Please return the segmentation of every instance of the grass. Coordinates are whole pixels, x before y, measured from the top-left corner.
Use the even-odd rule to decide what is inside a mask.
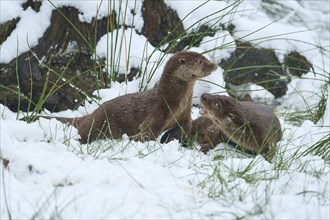
[[[313,155],[321,157],[328,164],[330,160],[330,133],[319,133],[322,137],[309,146],[296,146],[297,140],[303,139],[303,134],[295,134],[299,127],[304,121],[309,120],[319,127],[326,111],[329,89],[329,74],[324,67],[317,67],[316,75],[325,77],[316,79],[303,77],[301,81],[313,80],[318,81],[320,86],[319,90],[312,91],[312,95],[317,96],[318,102],[312,106],[307,98],[303,98],[305,94],[298,90],[292,91],[303,99],[305,109],[296,112],[293,107],[282,111],[279,115],[284,122],[292,126],[284,130],[286,140],[280,141],[279,150],[273,163],[269,164],[260,157],[250,158],[243,154],[239,160],[233,156],[225,157],[217,156],[209,163],[199,163],[192,159],[189,163],[189,168],[194,171],[192,185],[196,186],[211,199],[218,202],[220,206],[235,206],[239,210],[235,212],[229,209],[222,213],[237,219],[259,217],[272,219],[273,215],[272,210],[268,210],[273,197],[293,188],[295,175],[299,173],[305,173],[311,179],[320,180],[326,176],[325,165],[321,167],[312,167],[312,163],[320,158]],[[65,136],[63,142],[67,145],[69,150],[78,155],[88,155],[96,159],[108,158],[109,162],[127,160],[132,156],[142,159],[156,155],[164,156],[165,152],[162,145],[156,141],[151,141],[143,144],[129,140],[125,137],[119,140],[100,140],[90,144],[82,145],[72,142],[71,127],[63,126]],[[164,48],[165,42],[168,43],[167,52],[172,51],[178,43],[187,37],[193,37],[192,43],[186,48],[190,48],[198,44],[202,44],[200,40],[218,30],[215,24],[221,22],[224,17],[220,16],[204,23],[210,27],[203,33],[194,33],[208,17],[206,17],[187,28],[188,35],[183,35],[169,42],[165,38],[163,44],[150,53],[149,48],[145,47],[139,68],[141,73],[137,77],[140,82],[139,91],[145,91],[166,57],[163,53],[158,57],[156,62],[151,62],[153,56],[157,55],[157,51]],[[120,57],[116,54],[125,53],[125,72],[129,72],[131,48],[132,28],[129,37],[125,31],[124,26],[116,31],[110,16],[109,27],[110,32],[107,36],[107,54],[111,55],[107,57],[103,67],[99,62],[94,48],[95,66],[93,68],[100,73],[105,69],[108,76],[100,80],[110,87],[120,72]],[[50,218],[55,219],[62,219],[66,217],[61,214],[69,203],[58,203],[56,196],[58,190],[66,184],[55,187],[54,193],[39,206],[34,206],[35,210],[30,219]],[[51,67],[44,64],[47,68],[49,74],[57,74],[59,79],[51,86],[47,77],[41,94],[37,103],[32,103],[32,96],[25,96],[18,90],[13,92],[23,99],[30,99],[30,106],[35,105],[36,109],[26,114],[34,116],[40,112],[45,101],[60,88],[60,80],[64,79],[64,71],[59,73],[54,71]],[[310,190],[307,184],[298,192],[289,194],[309,198],[317,198],[325,204],[329,204],[328,192],[326,188],[320,192]],[[120,1],[108,1],[109,15],[118,3],[120,5],[117,18],[128,16],[128,5]],[[234,16],[237,11],[238,2],[225,9],[230,9],[228,14]],[[226,45],[220,45],[207,53],[211,53],[219,49],[234,46],[234,41]],[[59,128],[56,128],[47,141],[51,142],[58,137]],[[8,218],[13,219],[7,202],[8,195],[4,195]],[[201,80],[205,83],[215,85],[222,89],[220,83]],[[75,78],[65,79],[65,84],[74,84]],[[170,165],[180,164],[180,160],[186,159],[184,155]],[[5,194],[6,188],[2,177],[1,189]],[[120,165],[134,180],[134,175],[128,172],[124,167]],[[279,178],[283,180],[280,186],[276,185]],[[69,66],[74,57],[73,55],[66,65]],[[255,39],[269,41],[271,38]],[[249,204],[249,209],[240,204]],[[260,195],[260,188],[264,189],[264,193]],[[254,199],[253,205],[250,204],[250,198]],[[245,67],[247,71],[255,66]],[[188,19],[193,11],[184,18]],[[4,169],[0,172],[4,178]],[[191,143],[190,148],[197,147]],[[134,24],[134,17],[130,25]],[[83,92],[82,88],[75,88],[79,90]],[[183,149],[183,153],[190,152]],[[288,39],[283,36],[283,41]],[[86,43],[91,44],[86,38]],[[20,84],[17,73],[18,85]],[[315,49],[319,49],[315,44]],[[42,64],[42,59],[38,59]],[[137,181],[138,185],[143,186]]]
[[[325,133],[324,137],[323,137],[318,141],[310,147],[303,152],[302,152],[301,156],[305,156],[309,154],[311,154],[319,156],[327,162],[329,163],[330,161],[330,147],[329,149],[330,143],[330,133]]]
[[[314,96],[319,97],[319,101],[314,105],[310,106],[309,100],[306,99],[302,93],[300,96],[304,102],[305,108],[306,109],[298,111],[296,110],[289,112],[285,113],[284,118],[285,116],[285,120],[289,122],[293,122],[297,124],[301,124],[303,122],[307,120],[309,120],[316,124],[322,119],[325,113],[326,109],[327,101],[328,97],[328,93],[330,85],[330,78],[328,75],[328,78],[320,88],[319,91],[312,92],[310,93],[312,94],[308,96],[310,97]],[[302,92],[298,90],[294,91],[298,94]],[[312,80],[310,79],[305,79],[308,80]]]

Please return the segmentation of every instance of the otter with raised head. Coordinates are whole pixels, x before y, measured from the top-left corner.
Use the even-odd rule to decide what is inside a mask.
[[[270,161],[275,154],[277,142],[281,140],[282,136],[281,124],[271,108],[264,105],[248,101],[238,101],[229,96],[219,95],[203,94],[201,97],[201,102],[203,107],[200,112],[205,117],[211,119],[221,132],[227,138],[244,149],[264,156],[266,160]]]
[[[165,65],[161,78],[157,87],[143,92],[128,94],[107,101],[101,105],[92,113],[88,115],[76,118],[51,117],[47,116],[39,116],[36,118],[54,118],[64,123],[70,124],[77,128],[81,138],[79,142],[84,143],[93,141],[97,139],[112,138],[116,139],[121,138],[123,134],[127,134],[130,138],[143,141],[156,139],[162,132],[172,127],[177,126],[183,128],[184,133],[189,134],[191,129],[191,114],[193,87],[197,79],[208,75],[217,69],[217,66],[199,53],[185,51],[187,52],[179,52],[175,54],[169,59]]]

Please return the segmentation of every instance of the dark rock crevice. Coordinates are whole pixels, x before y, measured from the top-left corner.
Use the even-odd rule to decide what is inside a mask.
[[[91,58],[96,44],[100,38],[106,33],[109,20],[107,17],[97,21],[93,18],[91,23],[80,22],[78,18],[79,12],[77,9],[70,7],[63,7],[52,12],[51,20],[51,24],[47,29],[42,38],[38,40],[38,45],[31,49],[31,51],[24,53],[17,58],[13,60],[8,64],[0,64],[0,68],[1,72],[0,77],[3,86],[0,89],[0,102],[8,106],[11,110],[16,111],[19,109],[25,111],[33,110],[40,99],[40,97],[50,95],[44,102],[43,107],[53,111],[61,111],[68,108],[73,109],[79,106],[97,87],[101,88],[106,86],[107,82],[97,80],[104,77],[100,77],[98,69],[95,63]],[[18,101],[18,93],[22,94],[26,97]],[[28,98],[33,102],[30,107]],[[44,91],[44,86],[47,82],[47,87]],[[20,102],[20,106],[16,105]],[[113,26],[117,25],[114,22]]]
[[[166,5],[163,0],[153,1],[155,0],[145,0],[142,4],[142,15],[144,22],[143,28],[142,29],[141,34],[145,36],[151,44],[155,47],[159,46],[177,38],[186,32],[185,31],[183,25],[180,19],[175,11],[168,7]]]
[[[29,7],[31,7],[34,11],[39,12],[40,10],[41,4],[42,6],[42,1],[40,0],[28,0],[22,4],[22,8],[25,10]]]
[[[7,21],[3,23],[0,23],[0,45],[8,38],[14,29],[15,29],[17,24],[20,20],[20,19],[18,16],[17,18]]]
[[[287,88],[287,80],[281,79],[288,75],[283,71],[282,65],[278,59],[274,51],[270,49],[260,48],[255,47],[250,42],[246,42],[236,41],[236,49],[231,55],[229,59],[221,61],[220,65],[224,70],[224,80],[234,85],[240,85],[249,83],[253,83],[261,86],[265,88],[277,98],[282,96],[286,94]]]

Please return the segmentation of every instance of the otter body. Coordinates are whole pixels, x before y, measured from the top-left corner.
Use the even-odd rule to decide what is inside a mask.
[[[219,139],[227,139],[247,150],[264,156],[267,160],[271,161],[276,149],[276,143],[282,139],[282,132],[280,123],[277,117],[274,113],[272,109],[264,105],[247,101],[238,101],[229,96],[204,94],[201,97],[201,101],[203,108],[201,111],[202,116],[209,118],[214,123],[203,129],[207,131],[209,127],[215,125],[221,130],[216,132],[225,137]]]
[[[36,117],[55,118],[62,122],[72,125],[78,129],[81,143],[87,143],[102,138],[121,138],[123,134],[127,134],[131,138],[143,141],[156,139],[160,133],[172,127],[178,126],[182,127],[185,133],[189,134],[191,129],[191,112],[193,88],[197,79],[204,77],[216,70],[217,66],[202,55],[195,52],[178,52],[171,57],[166,64],[157,88],[142,92],[124,95],[105,102],[91,114],[82,117],[74,118],[69,118],[42,116]]]

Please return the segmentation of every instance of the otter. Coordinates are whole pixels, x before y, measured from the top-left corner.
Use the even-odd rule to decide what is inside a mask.
[[[132,139],[141,141],[154,140],[164,131],[175,126],[182,128],[182,132],[180,138],[191,132],[191,114],[193,87],[197,80],[208,75],[217,69],[217,66],[198,52],[182,51],[173,55],[166,63],[158,85],[157,87],[143,92],[128,94],[120,96],[105,102],[101,105],[92,113],[88,115],[76,118],[71,118],[44,116],[37,116],[36,119],[41,117],[49,119],[54,118],[64,123],[72,125],[77,128],[80,138],[80,143],[85,144],[100,139],[111,138],[116,139],[121,138],[123,134],[126,134]]]
[[[189,137],[190,141],[189,143],[196,141],[199,143],[201,151],[206,154],[209,150],[213,149],[220,143],[226,143],[233,144],[221,130],[209,117],[201,116],[196,119],[192,121],[191,133]],[[160,142],[163,143],[167,143],[175,139],[177,139],[178,135],[177,133],[181,131],[179,127],[173,127],[165,132],[162,136]],[[188,144],[180,142],[185,148]]]
[[[201,101],[202,107],[200,111],[201,116],[194,120],[192,124],[191,134],[190,138],[195,139],[201,147],[201,151],[206,153],[220,143],[228,143],[232,145],[237,145],[242,150],[250,154],[261,154],[267,161],[271,161],[275,153],[277,142],[281,140],[282,136],[281,123],[270,107],[249,101],[239,101],[230,96],[218,95],[213,95],[205,93],[201,97]],[[177,130],[173,128],[164,133],[161,139],[161,142],[167,142],[175,138]]]
[[[281,140],[282,136],[282,132],[281,125],[278,118],[274,113],[272,109],[265,105],[247,101],[238,101],[232,97],[221,95],[213,95],[205,93],[201,97],[202,108],[200,112],[202,116],[211,119],[214,124],[220,129],[221,133],[229,140],[246,150],[257,154],[261,154],[266,160],[271,161],[275,153],[277,142]]]

